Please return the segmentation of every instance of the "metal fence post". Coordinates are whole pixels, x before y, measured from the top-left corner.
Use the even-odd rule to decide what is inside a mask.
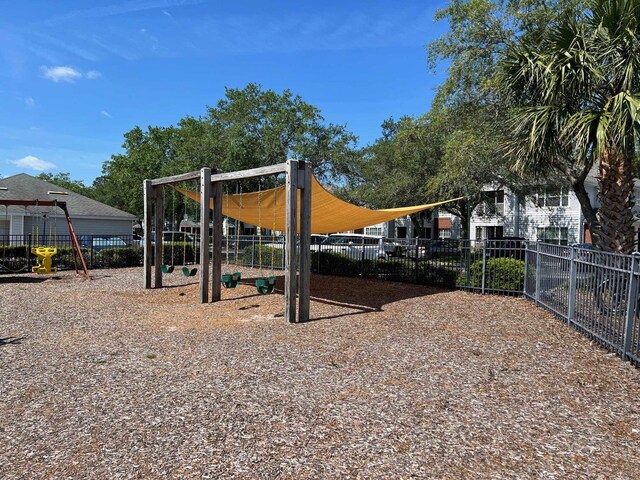
[[[418,283],[419,261],[419,240],[417,236],[416,239],[415,249],[414,268],[414,283],[416,284]],[[426,249],[425,251],[425,257],[426,255]],[[426,257],[425,260],[426,262]]]
[[[364,278],[365,276],[365,257],[366,259],[365,250],[365,239],[366,238],[362,237],[362,242],[361,247],[362,245],[361,265],[361,277]]]
[[[529,268],[529,247],[528,243],[525,243],[524,260],[524,274],[523,289],[523,293],[526,297],[527,291],[528,278]]]
[[[255,266],[255,235],[252,235],[251,240],[252,249],[251,266],[253,269]]]
[[[638,284],[640,273],[640,252],[635,252],[631,258],[631,266],[629,286],[627,301],[627,307],[625,321],[622,358],[624,359],[628,359],[628,353],[630,353],[635,321],[635,316],[638,305]]]
[[[577,251],[576,247],[572,246],[570,248],[570,276],[569,280],[568,301],[567,323],[571,325],[575,317],[576,300],[577,290],[577,266],[576,255]]]
[[[482,255],[483,259],[482,264],[482,274],[481,293],[483,294],[485,293],[486,281],[486,265],[487,261],[486,250],[486,246],[487,240],[483,240],[483,244]]]
[[[536,305],[540,306],[540,293],[541,275],[540,271],[541,267],[541,260],[540,247],[541,243],[539,240],[536,244],[536,260],[535,283],[535,301]]]
[[[90,244],[90,267],[88,268],[93,269],[94,257],[94,248],[93,250],[94,242],[94,238],[93,234],[91,235]]]
[[[29,270],[31,266],[31,257],[32,239],[32,235],[30,232],[28,235],[28,246],[26,254],[27,271],[28,270]]]

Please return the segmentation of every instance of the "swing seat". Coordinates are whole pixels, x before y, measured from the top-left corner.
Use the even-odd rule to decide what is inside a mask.
[[[238,285],[241,279],[241,272],[236,272],[232,274],[226,274],[222,275],[221,279],[222,283],[225,287],[226,288],[236,288]]]
[[[261,294],[267,294],[274,293],[275,289],[276,281],[276,276],[271,276],[269,277],[261,278],[257,279],[255,283],[257,291]]]
[[[173,272],[175,267],[172,265],[170,266],[163,264],[162,263],[161,268],[162,273],[167,274],[169,274]]]
[[[31,249],[32,254],[36,255],[36,266],[32,267],[32,272],[39,274],[46,274],[53,273],[57,272],[57,268],[52,266],[52,257],[57,254],[57,248],[53,247],[36,247]]]
[[[197,266],[191,269],[189,267],[185,266],[182,267],[182,272],[185,277],[191,277],[195,276],[198,270]]]

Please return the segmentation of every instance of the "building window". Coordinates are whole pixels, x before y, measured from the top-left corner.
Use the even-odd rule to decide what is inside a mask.
[[[439,238],[442,239],[450,239],[451,237],[451,229],[439,229]]]
[[[560,245],[568,245],[568,227],[538,227],[537,232],[537,240],[542,242],[555,244]]]
[[[365,234],[370,235],[382,236],[382,227],[369,227],[365,228]]]
[[[476,240],[487,240],[503,238],[504,234],[504,226],[477,226],[476,229]]]
[[[483,199],[481,204],[475,210],[479,216],[504,215],[504,190],[496,190],[494,191],[489,191],[483,192]]]
[[[564,188],[546,188],[534,195],[534,204],[539,207],[567,207],[569,204],[569,199],[568,190]]]

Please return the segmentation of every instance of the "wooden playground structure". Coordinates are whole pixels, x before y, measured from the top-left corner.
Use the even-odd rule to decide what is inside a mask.
[[[199,262],[200,266],[199,297],[201,303],[209,303],[209,282],[211,282],[211,302],[221,300],[222,274],[223,187],[224,183],[284,174],[286,193],[285,215],[286,219],[285,238],[285,282],[284,291],[285,309],[284,314],[285,320],[292,323],[309,321],[310,297],[311,188],[312,172],[309,162],[296,160],[287,160],[286,162],[270,166],[225,173],[207,168],[183,174],[144,181],[144,288],[162,288],[162,265],[160,260],[163,256],[164,206],[164,185],[174,186],[181,182],[199,179],[200,225],[200,243]],[[210,239],[212,243],[211,272],[209,250]],[[209,226],[212,220],[213,227],[210,237]],[[154,244],[151,233],[156,232]],[[296,241],[299,232],[299,247]]]

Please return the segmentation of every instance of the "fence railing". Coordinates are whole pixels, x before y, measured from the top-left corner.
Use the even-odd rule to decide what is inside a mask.
[[[628,255],[613,254],[580,248],[536,243],[526,250],[525,297],[551,312],[604,347],[635,363],[640,365],[640,310],[639,306],[640,254]]]

